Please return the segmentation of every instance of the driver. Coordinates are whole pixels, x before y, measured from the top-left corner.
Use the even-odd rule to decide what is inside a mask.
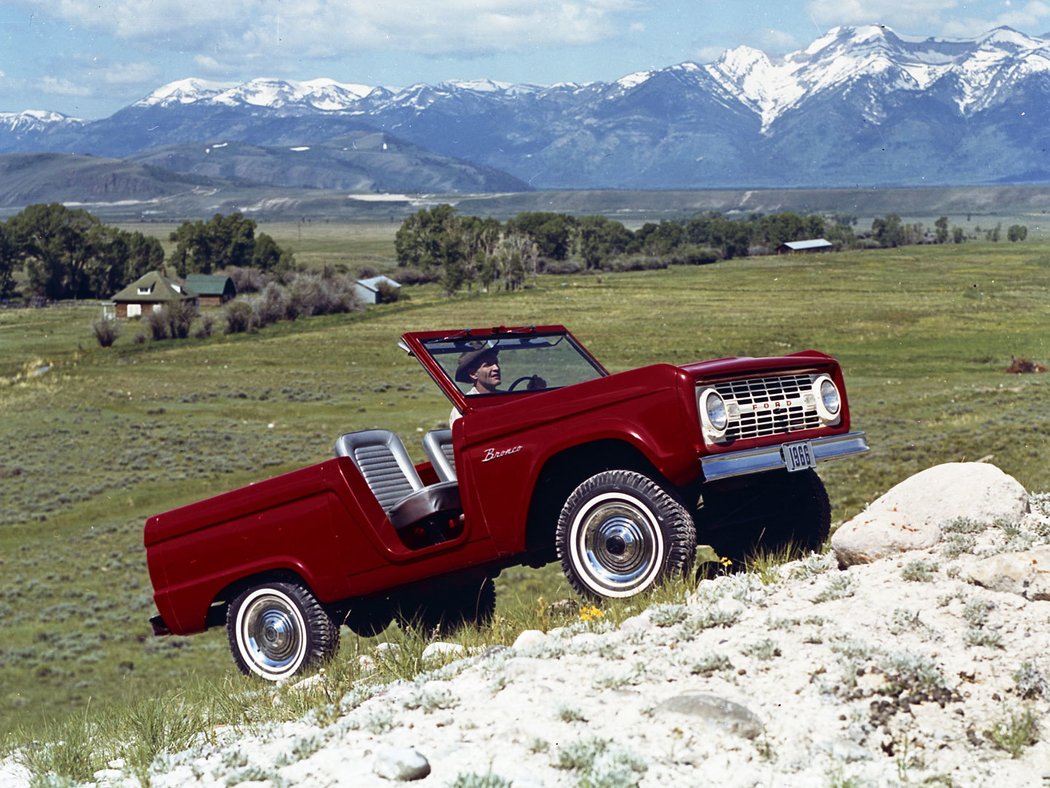
[[[498,393],[498,387],[501,382],[501,375],[498,358],[498,350],[494,348],[482,348],[465,352],[460,355],[454,377],[457,382],[466,383],[472,383],[472,387],[465,393],[469,395],[488,393]],[[453,408],[450,415],[450,425],[462,415],[457,409]]]
[[[497,388],[501,383],[501,373],[498,356],[498,349],[489,347],[462,352],[458,360],[454,378],[457,382],[473,384],[465,395],[503,393]],[[538,390],[546,387],[546,380],[534,374],[529,380],[527,390]],[[450,425],[463,414],[453,407],[449,421]]]

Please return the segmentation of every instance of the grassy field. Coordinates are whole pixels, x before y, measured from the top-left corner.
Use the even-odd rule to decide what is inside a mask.
[[[153,610],[141,541],[142,520],[156,512],[330,456],[338,433],[373,427],[393,428],[421,458],[420,434],[446,420],[449,406],[418,365],[395,347],[404,330],[474,325],[565,323],[614,371],[658,361],[681,362],[727,355],[768,355],[816,347],[841,359],[857,429],[868,431],[871,455],[822,468],[838,521],[850,516],[895,483],[934,463],[989,458],[1032,490],[1050,490],[1050,415],[1047,376],[1004,374],[1013,356],[1050,362],[1050,246],[1031,242],[934,247],[736,261],[710,266],[601,276],[545,277],[523,292],[442,298],[432,289],[412,290],[409,300],[355,314],[279,324],[252,335],[134,344],[130,330],[109,350],[98,349],[88,330],[97,306],[0,311],[0,439],[6,448],[0,464],[0,738],[18,728],[20,736],[36,735],[50,719],[173,692],[198,682],[239,682],[221,630],[187,639],[153,639],[147,621]],[[570,594],[554,567],[509,570],[499,579],[500,606],[534,607]],[[316,259],[383,257],[392,237],[382,226],[342,240],[332,226],[308,242]],[[298,228],[287,224],[274,237],[291,242]],[[344,653],[361,647],[344,629]]]

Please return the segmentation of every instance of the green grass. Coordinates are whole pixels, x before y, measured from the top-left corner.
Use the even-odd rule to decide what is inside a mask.
[[[421,433],[446,421],[449,405],[415,362],[395,347],[404,330],[469,325],[565,323],[613,371],[658,361],[677,363],[729,355],[768,355],[817,347],[838,357],[845,369],[855,427],[869,433],[871,455],[822,467],[837,519],[845,519],[905,477],[934,463],[989,458],[1031,490],[1050,490],[1050,411],[1045,407],[1050,377],[1005,375],[1012,355],[1050,362],[1050,246],[1030,242],[933,247],[738,261],[702,267],[611,275],[543,278],[524,292],[442,299],[435,289],[412,290],[411,300],[349,316],[331,316],[275,325],[256,334],[134,344],[132,328],[109,350],[98,349],[88,327],[99,311],[94,305],[0,311],[0,493],[0,737],[41,738],[57,723],[86,713],[101,715],[192,686],[245,685],[235,672],[222,630],[186,639],[152,638],[147,621],[153,610],[141,541],[142,522],[153,513],[329,457],[335,438],[344,431],[384,426],[401,433],[414,456],[422,459]],[[555,565],[539,570],[512,568],[500,577],[495,642],[511,642],[522,625],[557,625],[557,600],[573,597]],[[357,242],[327,225],[310,238],[313,265]],[[351,258],[368,259],[392,239],[380,226]],[[340,661],[369,648],[345,630]],[[298,241],[293,223],[274,232],[278,240]],[[45,374],[25,376],[42,362],[51,365]]]

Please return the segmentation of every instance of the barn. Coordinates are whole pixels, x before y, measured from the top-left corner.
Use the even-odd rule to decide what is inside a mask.
[[[200,306],[205,307],[211,306],[219,307],[236,297],[236,288],[231,277],[223,275],[195,274],[189,274],[185,280],[186,288],[198,296]]]
[[[401,285],[391,278],[382,275],[374,277],[355,281],[355,292],[364,304],[378,304],[384,302],[383,290],[395,292],[399,291]]]
[[[157,271],[150,271],[114,295],[111,300],[113,305],[114,315],[117,319],[125,319],[150,314],[170,303],[188,301],[196,306],[199,300],[197,294],[185,286],[164,276]]]
[[[777,254],[808,253],[831,251],[834,247],[833,243],[823,238],[817,238],[808,240],[789,242],[780,245],[777,249]]]

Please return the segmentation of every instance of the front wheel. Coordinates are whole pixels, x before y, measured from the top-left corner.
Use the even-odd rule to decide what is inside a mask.
[[[695,558],[696,542],[695,524],[687,510],[659,484],[641,473],[614,469],[594,475],[577,487],[566,500],[557,523],[556,542],[559,559],[567,579],[577,592],[592,599],[630,597],[646,590],[672,575],[688,573]]]
[[[234,660],[243,673],[274,681],[289,678],[304,669],[327,661],[336,653],[339,641],[339,628],[307,588],[296,583],[272,582],[247,589],[234,599],[227,612],[227,633]]]

